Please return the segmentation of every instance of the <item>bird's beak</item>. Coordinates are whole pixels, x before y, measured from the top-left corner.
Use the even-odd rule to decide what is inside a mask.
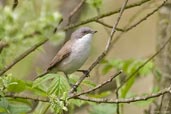
[[[94,30],[96,31],[92,31],[92,34],[94,34],[98,31]]]

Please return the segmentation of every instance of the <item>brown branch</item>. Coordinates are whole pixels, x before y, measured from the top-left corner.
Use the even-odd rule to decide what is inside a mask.
[[[4,42],[5,41],[0,41],[0,54],[1,52],[4,48],[8,46],[8,43]]]
[[[49,40],[47,39],[43,40],[43,41],[36,44],[24,52],[13,60],[11,64],[8,65],[1,70],[0,71],[0,76],[1,76],[6,72],[12,68],[12,67],[23,59],[32,52],[36,49],[43,44]]]
[[[92,98],[85,96],[80,96],[74,99],[80,99],[81,100],[93,102],[100,103],[117,103],[115,104],[124,103],[130,103],[139,101],[143,101],[154,98],[161,96],[168,93],[171,93],[171,87],[167,87],[169,88],[166,88],[156,93],[150,95],[144,96],[139,96],[130,98],[120,99],[113,99],[103,98],[105,99]]]
[[[86,94],[90,93],[104,86],[109,83],[115,78],[123,72],[121,71],[118,72],[110,77],[111,78],[107,80],[93,88],[83,92],[71,95],[69,98],[69,99],[73,98]]]
[[[112,42],[112,38],[113,38],[115,31],[116,33],[116,28],[119,23],[120,20],[125,8],[128,1],[129,0],[125,0],[125,1],[122,6],[118,17],[116,21],[113,26],[112,30],[107,42],[105,50],[102,52],[100,56],[98,56],[98,57],[92,64],[88,69],[88,73],[86,74],[83,75],[76,83],[71,90],[70,93],[73,93],[81,83],[88,75],[88,74],[91,70],[93,70],[94,67],[98,64],[99,64],[99,63],[106,55],[110,49],[112,43],[110,42]]]
[[[124,32],[124,33],[129,31],[130,30],[131,30],[136,27],[136,26],[140,24],[146,20],[156,12],[168,1],[166,0],[164,1],[162,1],[164,2],[151,12],[147,14],[144,18],[140,19],[137,23],[134,24],[129,27],[125,27],[123,28]],[[120,39],[123,34],[123,33],[119,34],[112,42],[112,45],[113,47],[115,43]],[[129,26],[129,22],[128,24],[125,26]],[[131,18],[131,20],[132,20],[132,19]],[[131,23],[131,22],[130,21],[130,23]],[[125,29],[124,30],[124,28],[125,28]]]
[[[158,51],[154,54],[146,61],[141,65],[130,75],[128,77],[116,90],[117,91],[128,81],[140,70],[149,62],[153,59],[155,58],[153,57],[156,57],[166,46],[171,40],[171,35],[169,38]]]
[[[27,38],[32,37],[36,35],[41,35],[41,32],[39,31],[35,31],[32,33],[28,34],[23,37],[23,38]]]
[[[136,26],[140,24],[146,20],[160,9],[167,1],[168,0],[164,0],[166,1],[162,1],[164,2],[151,12],[149,13],[144,17],[134,24],[129,27],[125,29],[120,28],[116,28],[117,31],[126,32],[127,32],[132,29],[136,27]],[[109,28],[112,28],[112,26],[105,23],[101,21],[97,20],[95,21],[100,24]]]
[[[114,14],[115,14],[119,13],[121,9],[119,7],[119,9],[105,13],[91,18],[87,19],[75,24],[72,24],[68,26],[63,28],[63,30],[67,30],[72,28],[77,27],[81,25],[87,24],[88,23],[93,22],[102,18],[113,15]],[[127,9],[142,5],[143,4],[150,1],[151,0],[144,0],[137,2],[129,5],[124,8]]]
[[[158,108],[159,114],[161,114],[161,110],[163,105],[163,101],[165,96],[164,94],[161,98],[160,104]]]
[[[105,17],[110,16],[114,14],[116,14],[120,12],[120,9],[119,9],[112,11],[102,14],[98,16],[93,17],[82,21],[76,24],[72,24],[63,28],[62,30],[68,30],[79,26],[85,24],[98,20]],[[145,0],[135,3],[132,4],[127,6],[125,9],[127,9],[142,5],[143,4],[150,1],[151,0]],[[40,31],[36,31],[28,35],[27,35],[23,37],[31,37],[40,33],[42,33]],[[56,33],[57,29],[57,27],[54,28],[54,33]],[[60,23],[64,20],[60,19],[62,20],[58,23]]]
[[[116,105],[116,110],[117,114],[120,114],[120,104],[118,102]],[[116,99],[119,99],[119,92],[116,92]],[[117,86],[118,86],[118,85],[117,84]]]
[[[32,96],[20,95],[15,95],[9,94],[11,95],[6,95],[3,97],[7,97],[17,99],[17,98],[22,99],[26,99],[36,101],[49,102],[49,99],[47,98],[41,98],[36,96]]]
[[[109,28],[112,28],[112,26],[105,23],[99,20],[96,20],[96,22],[100,24]],[[124,32],[124,30],[120,28],[116,28],[117,32],[118,31]]]
[[[168,0],[164,0],[166,1],[162,1],[164,2],[151,12],[147,14],[144,18],[141,19],[136,23],[124,30],[124,32],[126,32],[132,29],[133,28],[134,28],[138,25],[146,20],[160,9],[167,1]]]
[[[77,13],[78,10],[82,7],[85,2],[85,0],[81,0],[79,4],[71,11],[68,17],[68,24],[66,25],[69,25],[71,20],[71,19],[75,13]]]
[[[168,93],[171,93],[171,86],[169,87],[168,87],[156,93],[150,95],[142,96],[138,96],[129,98],[119,99],[113,99],[101,98],[103,99],[92,98],[85,96],[81,96],[74,98],[71,99],[78,99],[86,101],[94,102],[99,103],[117,103],[115,104],[124,103],[130,103],[134,102],[143,101],[158,97],[162,96]],[[16,98],[25,99],[37,101],[48,102],[50,101],[49,98],[45,97],[45,98],[36,97],[23,95],[6,95],[3,97]]]
[[[14,0],[14,2],[12,8],[14,11],[15,9],[16,8],[18,4],[18,0]]]

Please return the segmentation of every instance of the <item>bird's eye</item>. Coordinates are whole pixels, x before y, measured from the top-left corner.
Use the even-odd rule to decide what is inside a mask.
[[[88,32],[87,31],[83,31],[83,34],[87,34]]]

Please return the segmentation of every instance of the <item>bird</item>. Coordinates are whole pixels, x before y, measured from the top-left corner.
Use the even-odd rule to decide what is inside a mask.
[[[72,85],[69,80],[69,79],[68,75],[71,74],[76,71],[83,71],[81,72],[85,73],[87,72],[85,70],[77,70],[81,67],[85,62],[88,58],[90,53],[91,48],[91,44],[93,36],[97,31],[92,29],[88,27],[82,27],[76,30],[71,34],[71,38],[66,42],[58,52],[55,57],[54,57],[45,71],[45,72],[36,77],[36,79],[46,75],[46,74],[51,73],[63,72],[66,77],[69,84]]]

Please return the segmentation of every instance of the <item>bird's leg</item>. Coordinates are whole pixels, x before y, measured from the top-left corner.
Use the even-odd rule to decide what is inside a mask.
[[[91,76],[89,74],[89,71],[87,70],[77,70],[77,72],[81,72],[87,76],[87,77]]]
[[[70,87],[74,89],[74,91],[77,91],[75,85],[71,83],[67,74],[65,73],[64,73],[68,83],[70,86]]]
[[[65,73],[64,73],[67,80],[67,81],[72,88],[73,84],[72,85],[67,74]]]

